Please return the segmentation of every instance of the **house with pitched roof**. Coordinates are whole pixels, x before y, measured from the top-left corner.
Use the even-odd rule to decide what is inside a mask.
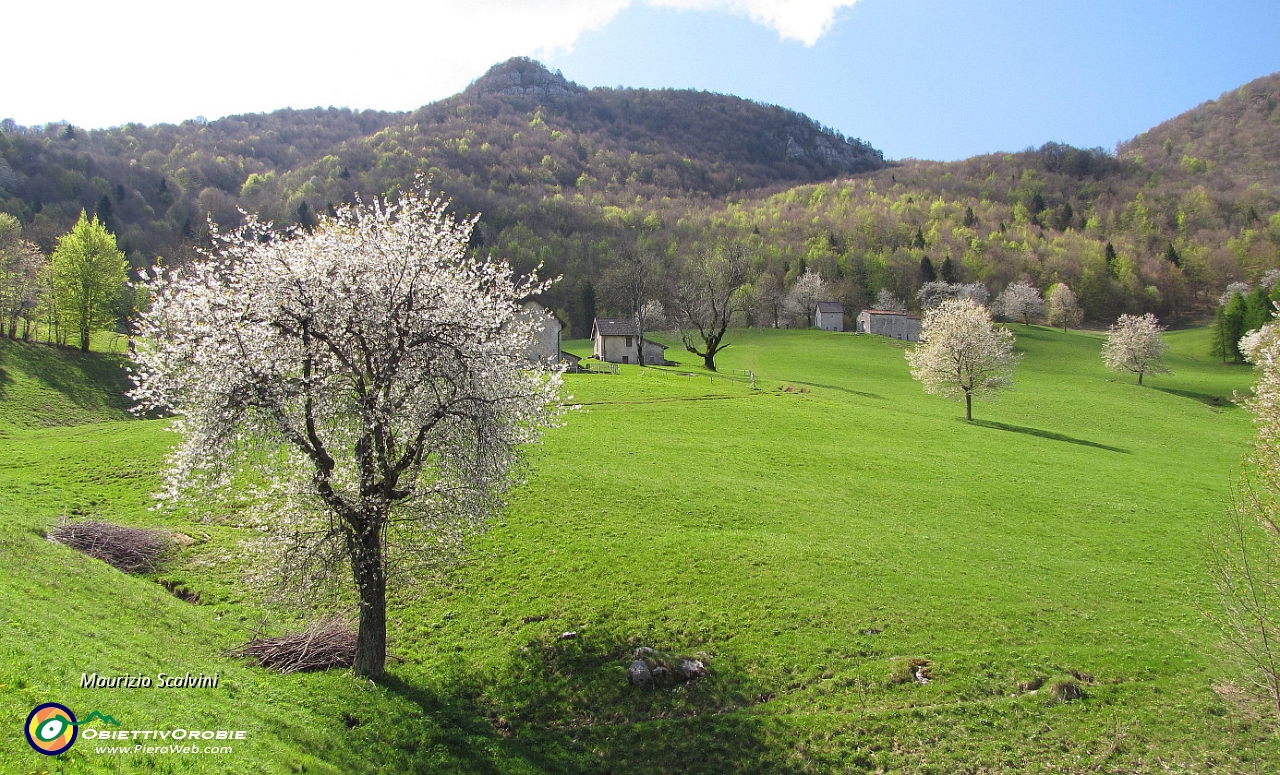
[[[600,361],[616,363],[631,364],[640,363],[640,357],[643,347],[644,363],[648,365],[676,365],[665,358],[665,346],[640,336],[638,326],[634,318],[611,319],[597,318],[593,322],[591,336],[593,343],[593,357]]]
[[[844,331],[844,308],[842,303],[833,301],[818,301],[816,305],[814,315],[814,326],[819,329],[829,331],[840,332]]]

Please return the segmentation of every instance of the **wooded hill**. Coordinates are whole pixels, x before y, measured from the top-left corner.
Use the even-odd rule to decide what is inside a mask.
[[[172,125],[83,130],[63,124],[32,128],[0,123],[0,208],[21,218],[26,236],[48,251],[83,208],[105,220],[135,264],[184,260],[204,237],[206,218],[234,225],[242,207],[283,223],[311,223],[317,212],[337,203],[398,190],[426,171],[462,212],[483,214],[473,242],[478,250],[565,277],[548,298],[583,336],[592,315],[627,311],[618,256],[649,255],[662,276],[685,256],[728,238],[746,242],[754,258],[752,323],[773,322],[763,311],[809,267],[823,274],[832,295],[857,310],[884,287],[909,302],[931,270],[955,281],[986,283],[993,296],[1014,280],[1072,285],[1093,322],[1106,323],[1121,311],[1154,311],[1166,318],[1205,312],[1230,281],[1256,281],[1280,263],[1280,113],[1275,112],[1280,75],[1259,79],[1121,145],[1118,154],[1056,145],[947,163],[916,161],[888,163],[870,145],[841,136],[792,111],[722,95],[680,90],[584,88],[526,58],[498,64],[460,94],[409,114],[339,109],[289,110]]]

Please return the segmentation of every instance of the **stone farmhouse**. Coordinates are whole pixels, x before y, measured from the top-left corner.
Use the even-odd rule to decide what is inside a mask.
[[[844,331],[844,308],[842,303],[831,301],[819,301],[816,305],[814,316],[814,326],[820,330],[839,332]]]
[[[567,325],[553,312],[549,311],[536,301],[527,301],[522,304],[522,310],[516,314],[523,319],[534,321],[534,343],[524,354],[528,360],[548,366],[553,366],[561,362],[568,363],[568,371],[577,371],[579,358],[562,350],[562,334]]]
[[[643,347],[644,363],[648,365],[677,365],[665,358],[665,346],[641,337],[635,319],[612,319],[596,318],[593,322],[591,336],[593,343],[593,357],[601,361],[614,363],[633,364],[640,362],[641,347]]]
[[[897,311],[885,310],[865,309],[857,316],[856,333],[870,333],[906,341],[915,342],[919,340],[921,321],[920,316]]]

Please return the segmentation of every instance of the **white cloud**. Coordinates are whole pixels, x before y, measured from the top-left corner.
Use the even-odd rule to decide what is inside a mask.
[[[493,64],[518,55],[542,56],[569,51],[585,32],[604,26],[631,3],[742,15],[777,31],[780,36],[811,45],[830,28],[836,11],[854,0],[409,0],[371,0],[350,4],[297,3],[278,0],[225,0],[216,4],[174,3],[170,0],[121,0],[107,8],[98,0],[64,0],[58,3],[20,3],[7,11],[6,61],[22,64],[22,76],[7,79],[0,95],[0,115],[33,125],[63,118],[81,126],[107,126],[133,121],[151,123],[291,107],[338,106],[406,111],[457,92]]]
[[[836,12],[842,8],[854,5],[857,0],[648,0],[649,4],[690,10],[723,11],[748,17],[753,21],[775,30],[784,39],[795,40],[812,47],[832,26]]]

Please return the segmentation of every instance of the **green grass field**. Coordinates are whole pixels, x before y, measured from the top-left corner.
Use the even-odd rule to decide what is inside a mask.
[[[268,612],[238,581],[245,568],[234,520],[208,524],[146,510],[169,437],[163,421],[125,419],[122,361],[0,342],[0,594],[1,759],[22,772],[283,772],[643,773],[658,772],[1276,772],[1280,743],[1273,731],[1214,691],[1234,681],[1206,615],[1216,604],[1204,561],[1207,534],[1228,505],[1252,427],[1230,397],[1250,385],[1250,370],[1211,361],[1205,330],[1170,332],[1172,374],[1135,381],[1102,369],[1099,335],[1014,325],[1023,359],[1013,392],[974,402],[974,424],[964,423],[962,405],[927,395],[909,376],[901,343],[876,337],[806,331],[734,332],[714,378],[672,347],[680,367],[566,377],[577,410],[531,454],[531,478],[448,585],[400,594],[390,614],[393,661],[386,681],[376,686],[339,672],[278,676],[222,655],[261,626],[278,631],[296,612]],[[135,729],[177,726],[247,729],[247,740],[225,755],[100,755],[86,739],[55,760],[31,752],[20,731],[27,712],[45,700],[110,714]],[[41,537],[63,515],[170,527],[192,541],[153,578],[129,577]],[[624,679],[631,651],[639,646],[709,656],[709,676],[680,689],[632,689]],[[78,689],[81,672],[186,672],[220,673],[216,691]],[[1074,671],[1085,698],[1058,703],[1026,682],[1069,678]],[[894,681],[910,659],[929,660],[930,684]],[[201,592],[202,606],[182,602],[155,582],[162,579]]]

